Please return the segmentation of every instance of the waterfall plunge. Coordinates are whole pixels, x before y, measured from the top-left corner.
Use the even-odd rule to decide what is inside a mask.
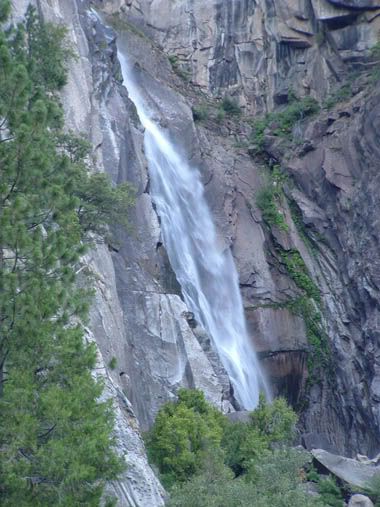
[[[199,172],[194,168],[189,166],[161,127],[155,122],[133,77],[133,70],[124,54],[119,50],[118,54],[123,76],[123,82],[136,108],[140,120],[145,129],[145,150],[148,163],[151,183],[151,194],[160,218],[164,243],[172,267],[181,286],[185,302],[197,320],[210,335],[232,383],[237,401],[246,409],[252,409],[257,406],[260,389],[270,398],[268,387],[260,370],[256,355],[247,333],[236,268],[230,251],[222,251],[218,248],[215,228],[204,195],[204,191]]]

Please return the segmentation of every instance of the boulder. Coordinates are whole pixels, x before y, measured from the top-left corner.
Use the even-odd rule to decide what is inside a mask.
[[[374,505],[372,501],[366,496],[359,494],[355,494],[350,498],[349,502],[348,507],[374,507]]]
[[[370,463],[365,463],[349,458],[330,453],[322,449],[313,449],[311,452],[315,459],[329,471],[338,478],[352,486],[359,488],[366,488],[375,475],[380,475],[380,467]]]

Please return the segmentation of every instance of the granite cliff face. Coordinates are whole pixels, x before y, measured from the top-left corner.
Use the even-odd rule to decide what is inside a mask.
[[[137,27],[130,40],[144,34],[162,51],[170,56],[174,73],[163,72],[151,63],[142,65],[149,73],[178,91],[194,106],[228,95],[238,101],[247,118],[280,108],[289,101],[291,93],[299,97],[311,96],[321,103],[348,82],[353,83],[345,101],[311,122],[296,125],[299,149],[280,147],[275,138],[266,138],[265,151],[270,161],[280,164],[292,178],[286,196],[299,210],[303,229],[313,246],[312,254],[298,230],[286,202],[282,211],[289,226],[287,235],[276,229],[269,234],[255,206],[255,199],[263,180],[258,164],[236,145],[248,137],[244,121],[227,120],[221,124],[211,120],[198,123],[196,138],[184,141],[188,152],[202,168],[209,202],[225,244],[232,246],[239,273],[251,333],[275,388],[296,404],[307,396],[309,406],[303,410],[303,430],[322,433],[342,452],[351,453],[357,450],[370,454],[379,449],[378,360],[377,318],[378,312],[376,209],[378,150],[376,139],[379,119],[377,87],[360,79],[353,82],[352,74],[371,68],[370,50],[378,41],[380,26],[380,6],[379,2],[297,1],[213,1],[205,6],[203,1],[141,1],[107,3],[106,9]],[[286,251],[298,250],[322,295],[323,321],[328,336],[335,373],[329,381],[324,374],[306,393],[308,337],[303,320],[283,304],[297,294],[297,288],[286,272],[275,248],[279,245]],[[137,45],[129,51],[140,63],[141,47]],[[175,132],[176,122],[171,121],[171,127]]]
[[[379,213],[380,93],[368,79],[358,78],[351,87],[351,94],[331,109],[296,125],[298,143],[287,146],[266,130],[263,150],[265,159],[280,165],[289,177],[281,211],[288,225],[287,232],[266,227],[255,199],[266,180],[261,159],[251,157],[245,145],[250,133],[250,118],[285,106],[292,95],[311,96],[322,102],[348,81],[353,71],[362,71],[374,65],[369,52],[380,36],[380,3],[375,0],[96,0],[40,0],[36,3],[47,20],[65,24],[79,58],[70,65],[70,79],[62,97],[68,127],[85,133],[93,144],[95,170],[108,172],[116,184],[129,179],[137,189],[137,205],[131,216],[131,231],[114,230],[115,242],[97,247],[83,262],[95,275],[96,292],[88,338],[96,340],[99,350],[99,373],[106,378],[107,396],[114,397],[117,416],[116,430],[121,454],[125,452],[129,467],[120,484],[112,485],[122,506],[163,506],[165,493],[148,465],[139,431],[150,427],[161,404],[174,397],[178,386],[197,387],[205,391],[207,398],[225,412],[237,408],[227,377],[205,332],[198,326],[181,298],[181,292],[165,251],[156,210],[149,193],[149,179],[143,145],[143,130],[122,83],[115,42],[116,36],[137,66],[140,84],[160,120],[194,166],[200,169],[222,246],[231,247],[238,269],[250,333],[276,393],[283,394],[302,411],[300,432],[311,434],[311,441],[322,436],[348,456],[356,452],[372,455],[380,450],[380,340],[378,326],[380,315]],[[300,293],[277,250],[287,252],[298,250],[320,292],[323,325],[329,342],[333,373],[323,372],[318,381],[310,381],[307,363],[310,347],[306,323],[285,304]],[[227,95],[239,102],[244,115],[217,120],[218,100]],[[192,110],[206,103],[213,114],[204,121],[194,124]],[[13,1],[16,20],[25,10],[28,0]],[[297,207],[297,221],[288,203]],[[115,356],[117,368],[107,366]]]

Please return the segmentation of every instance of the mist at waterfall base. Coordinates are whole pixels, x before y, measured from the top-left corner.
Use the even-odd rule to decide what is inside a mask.
[[[270,399],[270,393],[258,363],[256,355],[247,333],[243,307],[239,289],[238,276],[230,250],[221,251],[218,247],[215,228],[204,195],[204,190],[198,170],[189,166],[186,160],[182,157],[161,126],[154,121],[152,113],[148,108],[133,75],[133,68],[119,47],[118,54],[123,76],[123,82],[136,109],[140,120],[145,129],[144,140],[146,157],[148,162],[151,185],[151,194],[160,218],[164,244],[172,267],[181,286],[183,296],[188,307],[194,314],[196,319],[211,337],[224,367],[233,385],[235,398],[244,409],[254,409],[257,405],[261,389]]]

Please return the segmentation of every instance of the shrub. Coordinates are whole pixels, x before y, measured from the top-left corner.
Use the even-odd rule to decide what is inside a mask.
[[[263,220],[267,223],[268,226],[275,226],[284,231],[288,231],[288,225],[285,220],[284,215],[278,210],[278,206],[279,196],[273,187],[269,185],[261,189],[256,198],[256,203],[262,213]]]
[[[220,108],[219,108],[217,112],[217,113],[216,117],[217,121],[222,122],[225,118],[226,114],[224,110]]]
[[[367,488],[365,488],[364,493],[371,497],[371,498],[375,504],[375,507],[380,507],[380,474],[378,473],[379,474],[375,474],[369,482]]]
[[[115,356],[113,356],[109,362],[108,365],[111,370],[114,370],[116,368],[117,364],[117,360]]]
[[[331,507],[344,507],[344,501],[340,489],[337,485],[336,480],[331,476],[327,478],[319,480],[318,487],[319,492],[324,505]]]
[[[236,100],[230,98],[226,96],[226,97],[223,98],[221,105],[221,107],[226,114],[231,115],[240,115],[241,113],[241,109]]]
[[[379,66],[380,62],[380,41],[374,45],[374,46],[371,51],[371,55],[372,57],[375,61],[375,65],[371,73],[371,80],[373,84],[376,84],[380,79],[380,70]]]
[[[169,487],[176,482],[183,482],[199,470],[203,455],[208,448],[219,448],[222,436],[222,416],[217,410],[207,403],[201,391],[180,389],[178,393],[178,401],[174,403],[167,403],[160,410],[157,416],[153,427],[146,440],[149,458],[153,463],[157,465],[162,475],[163,484]]]
[[[320,109],[317,101],[313,98],[309,96],[299,99],[294,94],[290,94],[291,100],[285,109],[277,112],[268,113],[262,118],[255,119],[252,123],[252,130],[250,138],[254,148],[256,149],[256,153],[260,153],[263,149],[265,137],[264,132],[268,128],[271,135],[284,138],[289,138],[296,123],[309,116],[316,114]]]
[[[297,420],[297,416],[293,410],[288,406],[286,400],[283,398],[277,398],[272,403],[268,403],[265,399],[263,395],[260,395],[258,407],[251,413],[252,424],[258,431],[261,436],[265,439],[268,445],[275,443],[290,443],[294,437],[294,431]]]
[[[193,120],[196,122],[207,120],[209,114],[208,107],[205,105],[201,105],[199,106],[194,106],[192,109]]]
[[[268,444],[266,438],[262,436],[258,430],[252,424],[240,422],[226,424],[223,434],[223,438],[221,444],[225,454],[225,464],[229,466],[237,477],[246,472],[253,464],[257,460],[268,450]]]
[[[352,96],[352,89],[350,85],[351,84],[345,84],[336,91],[329,97],[327,99],[324,104],[325,109],[330,109],[336,105],[337,103],[342,102],[348,99]]]
[[[323,503],[304,492],[302,488],[300,470],[306,460],[304,454],[297,451],[277,451],[261,457],[259,463],[249,476],[245,477],[234,478],[227,467],[223,466],[218,456],[214,456],[203,464],[200,471],[187,482],[177,486],[172,489],[168,507],[293,507],[323,507]]]
[[[171,487],[176,483],[183,482],[200,472],[204,464],[208,460],[215,464],[215,456],[238,476],[245,473],[270,452],[272,443],[286,442],[291,441],[295,422],[297,418],[294,412],[288,407],[283,399],[277,399],[271,404],[267,403],[262,395],[260,397],[259,406],[252,414],[250,423],[233,423],[205,401],[203,393],[197,390],[180,389],[177,403],[166,403],[158,413],[153,427],[146,439],[149,459],[158,466],[164,485]]]
[[[181,64],[177,55],[169,55],[168,58],[170,64],[174,72],[182,79],[187,82],[191,79],[191,74],[188,69],[184,69],[182,64]]]

